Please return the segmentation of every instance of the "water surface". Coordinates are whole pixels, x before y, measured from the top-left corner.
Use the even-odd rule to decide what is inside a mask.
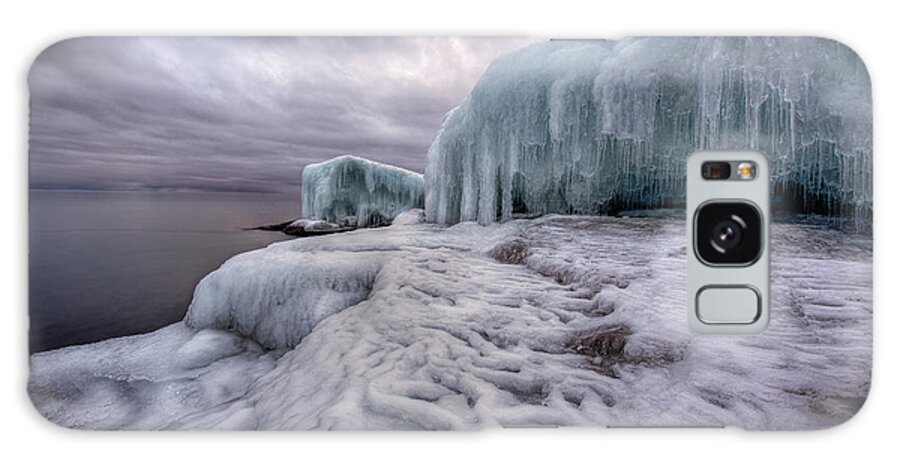
[[[241,230],[245,227],[282,221],[299,216],[299,200],[288,195],[243,193],[124,192],[49,191],[32,190],[30,194],[29,293],[30,316],[29,347],[32,352],[150,331],[182,319],[198,281],[233,255],[290,238],[279,233]]]

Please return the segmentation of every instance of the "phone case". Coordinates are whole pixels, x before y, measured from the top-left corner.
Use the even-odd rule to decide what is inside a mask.
[[[872,118],[870,81],[864,64],[852,50],[830,39],[763,37],[646,37],[616,41],[444,38],[86,38],[62,41],[41,52],[30,72],[30,397],[39,413],[57,425],[82,429],[278,429],[435,430],[522,426],[733,427],[757,430],[821,429],[845,422],[861,408],[869,391],[872,363]],[[689,328],[686,315],[685,162],[692,152],[709,149],[755,151],[768,157],[771,187],[771,313],[767,328],[759,335],[698,335]]]

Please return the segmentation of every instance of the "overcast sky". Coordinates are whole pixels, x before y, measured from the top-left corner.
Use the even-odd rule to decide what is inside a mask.
[[[31,188],[66,188],[111,190],[166,189],[225,191],[296,192],[302,166],[349,152],[422,172],[427,149],[446,112],[462,102],[492,58],[527,44],[527,40],[430,38],[426,39],[295,39],[93,38],[69,40],[52,46],[38,57],[28,77],[31,94],[30,148]]]

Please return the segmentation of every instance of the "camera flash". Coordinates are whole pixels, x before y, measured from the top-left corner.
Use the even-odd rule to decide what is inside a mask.
[[[756,174],[756,167],[755,163],[751,162],[742,162],[737,165],[737,171],[738,177],[742,180],[751,180],[755,178]]]

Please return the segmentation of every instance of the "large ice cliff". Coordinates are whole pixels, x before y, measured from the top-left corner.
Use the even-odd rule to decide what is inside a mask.
[[[344,226],[369,227],[389,224],[397,215],[412,208],[424,208],[424,183],[422,175],[411,171],[349,155],[345,155],[320,163],[307,165],[302,171],[302,210],[304,218],[326,221]]]
[[[684,200],[685,156],[698,149],[752,149],[767,155],[772,163],[774,207],[788,211],[842,217],[855,227],[864,228],[871,219],[871,105],[868,76],[862,61],[849,49],[834,41],[812,38],[635,38],[618,41],[554,41],[532,45],[494,60],[468,98],[446,118],[428,153],[426,207],[428,220],[446,225],[468,220],[486,223],[554,212],[570,214],[606,214],[622,210],[680,206]]]

